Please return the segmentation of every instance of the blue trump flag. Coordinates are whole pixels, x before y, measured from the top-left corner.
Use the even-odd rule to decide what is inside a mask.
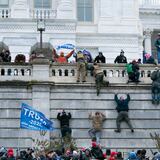
[[[72,44],[67,43],[67,44],[60,45],[56,48],[57,50],[62,49],[72,49],[72,50],[76,47]]]
[[[47,119],[44,114],[34,109],[30,106],[24,103],[22,103],[21,106],[21,111],[20,124],[20,128],[23,128],[33,130],[47,130],[52,131],[54,129],[52,125],[53,125],[53,122]]]

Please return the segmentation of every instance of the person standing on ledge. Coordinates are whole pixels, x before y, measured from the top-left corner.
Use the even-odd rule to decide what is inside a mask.
[[[86,82],[86,60],[84,54],[83,55],[82,51],[78,51],[76,56],[75,59],[76,57],[77,67],[77,82],[80,82],[80,78],[82,75],[82,81],[83,83]]]
[[[121,131],[120,125],[121,121],[125,121],[129,126],[129,129],[130,127],[132,134],[134,131],[134,129],[133,128],[130,120],[128,114],[129,109],[128,104],[130,100],[130,96],[131,95],[127,94],[127,98],[126,99],[122,96],[121,95],[119,100],[117,95],[116,93],[114,99],[117,104],[116,111],[117,109],[118,115],[116,120],[117,130],[116,128],[115,132],[121,132]]]

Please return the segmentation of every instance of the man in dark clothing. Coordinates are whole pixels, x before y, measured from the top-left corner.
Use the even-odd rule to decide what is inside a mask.
[[[160,63],[160,33],[158,33],[158,36],[155,42],[155,46],[157,49],[157,50],[158,63]]]
[[[92,142],[91,153],[94,158],[100,160],[104,160],[103,153],[103,152],[99,145],[96,144],[96,142]]]
[[[116,60],[115,58],[114,63],[127,63],[127,59],[124,55],[124,52],[125,51],[121,50],[120,55],[116,57]]]
[[[106,58],[104,57],[102,52],[99,52],[99,55],[97,56],[96,57],[94,61],[94,62],[99,63],[106,63]]]
[[[71,128],[69,126],[69,121],[71,118],[71,113],[66,113],[64,109],[63,111],[58,113],[57,118],[60,122],[61,131],[62,137],[63,139],[66,135],[71,136]]]
[[[160,71],[158,67],[157,68],[156,66],[155,71],[153,71],[151,75],[152,85],[152,102],[153,104],[157,104],[158,105],[160,101]]]
[[[117,104],[116,111],[117,109],[118,115],[116,120],[117,128],[115,131],[116,132],[121,132],[120,126],[120,122],[122,121],[126,121],[126,122],[129,126],[131,130],[131,132],[134,132],[133,128],[131,124],[130,120],[128,116],[128,111],[129,109],[128,104],[130,100],[130,96],[131,95],[127,94],[127,98],[125,100],[123,96],[119,97],[121,98],[119,100],[117,95],[116,93],[114,98]]]

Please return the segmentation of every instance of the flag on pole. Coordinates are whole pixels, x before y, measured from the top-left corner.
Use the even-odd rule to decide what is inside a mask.
[[[92,63],[93,60],[91,54],[88,50],[85,49],[82,51],[85,56],[86,54],[87,60],[88,63]]]
[[[20,128],[23,128],[31,130],[40,130],[40,131],[44,130],[48,131],[46,130],[52,131],[54,129],[53,126],[53,122],[47,119],[44,114],[34,109],[30,106],[24,103],[21,104],[21,109],[20,124]]]

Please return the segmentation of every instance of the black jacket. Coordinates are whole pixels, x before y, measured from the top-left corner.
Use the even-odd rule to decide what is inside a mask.
[[[67,126],[68,128],[69,126],[69,120],[71,119],[71,115],[69,112],[68,114],[65,112],[61,112],[63,113],[58,113],[57,118],[60,122],[60,126],[63,127]]]
[[[114,63],[127,63],[127,58],[125,56],[119,55],[119,57],[118,55],[114,61]]]
[[[94,62],[99,63],[106,63],[106,59],[103,55],[101,56],[98,55],[98,57],[97,55],[94,61]]]

